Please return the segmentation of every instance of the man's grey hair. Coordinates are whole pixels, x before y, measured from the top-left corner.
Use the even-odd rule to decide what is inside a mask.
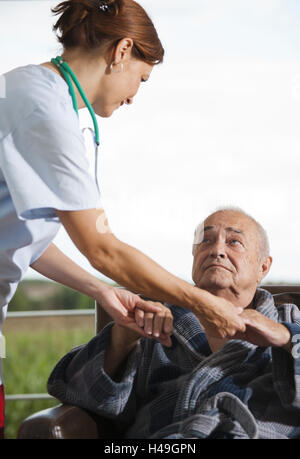
[[[251,220],[255,225],[257,229],[258,238],[259,246],[259,250],[260,260],[270,255],[270,249],[269,242],[267,234],[265,230],[259,222],[241,208],[233,206],[225,206],[218,208],[207,217],[207,218],[212,215],[218,212],[236,212],[241,214],[245,216]],[[194,233],[193,254],[195,249],[196,245],[200,243],[199,238],[199,234],[204,225],[202,221],[196,228]]]

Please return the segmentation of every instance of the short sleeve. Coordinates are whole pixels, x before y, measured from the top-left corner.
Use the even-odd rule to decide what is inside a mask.
[[[86,153],[83,135],[80,129],[76,113],[66,109],[63,105],[57,104],[56,110],[49,106],[49,113],[37,108],[11,133],[4,139],[0,156],[0,165],[18,216],[20,219],[51,218],[56,218],[55,210],[81,210],[102,207],[99,192],[94,179],[89,170],[89,163]]]

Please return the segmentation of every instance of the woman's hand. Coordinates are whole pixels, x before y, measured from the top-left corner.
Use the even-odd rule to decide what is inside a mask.
[[[153,324],[151,330],[154,335],[158,338],[162,335],[162,339],[166,339],[166,330],[172,331],[172,325],[173,321],[170,317],[172,317],[171,313],[168,308],[167,308],[160,303],[156,303],[151,301],[146,301],[142,299],[137,295],[127,290],[111,287],[106,287],[101,289],[97,299],[99,303],[111,317],[118,326],[125,327],[135,332],[140,336],[150,336],[144,329],[144,317],[146,317],[147,331],[148,332],[150,328],[150,323]]]
[[[242,314],[243,308],[232,305],[229,301],[206,292],[208,296],[205,307],[202,303],[201,309],[194,306],[192,309],[194,313],[198,318],[205,331],[209,336],[217,338],[231,338],[238,332],[245,332],[246,326]]]

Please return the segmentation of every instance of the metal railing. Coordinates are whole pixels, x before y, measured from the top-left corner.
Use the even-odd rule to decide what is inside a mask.
[[[39,393],[41,394],[35,393],[31,393],[29,394],[21,394],[5,395],[5,401],[17,401],[46,400],[55,400],[55,398],[48,394],[44,393]]]
[[[21,319],[24,321],[31,321],[37,319],[60,319],[64,318],[68,319],[72,316],[72,319],[78,319],[78,322],[83,320],[81,318],[95,316],[95,309],[71,309],[69,310],[57,310],[35,311],[9,312],[8,311],[5,323],[7,327],[10,321]],[[28,393],[26,394],[5,394],[5,401],[15,401],[48,400],[55,400],[55,398],[50,395],[46,393]]]
[[[13,318],[24,318],[41,317],[76,316],[90,316],[95,314],[95,309],[65,309],[63,310],[49,310],[41,311],[43,310],[33,311],[27,311],[7,312],[6,320]]]

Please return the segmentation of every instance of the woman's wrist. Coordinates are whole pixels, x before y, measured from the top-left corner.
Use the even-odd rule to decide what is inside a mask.
[[[89,296],[91,297],[96,301],[101,304],[101,302],[105,297],[109,291],[115,288],[105,283],[94,277],[93,279],[92,277],[89,287]]]
[[[214,296],[210,293],[193,285],[189,284],[189,287],[185,291],[184,302],[187,308],[191,310],[197,315],[205,315],[206,311],[212,308],[215,300]]]

